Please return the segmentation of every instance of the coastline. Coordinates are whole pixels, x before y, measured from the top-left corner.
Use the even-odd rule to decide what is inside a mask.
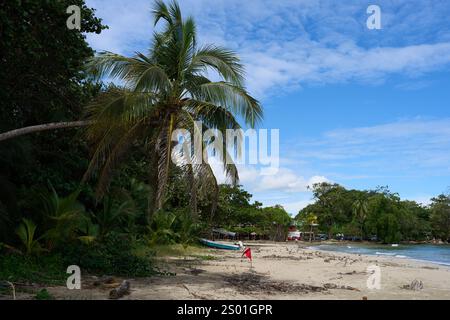
[[[222,300],[233,299],[328,299],[374,300],[393,299],[441,299],[450,300],[450,268],[430,263],[417,262],[408,259],[324,251],[307,248],[310,243],[291,243],[249,242],[253,257],[252,268],[248,259],[240,257],[243,253],[224,250],[198,249],[203,258],[194,257],[184,258],[167,256],[157,260],[160,269],[175,273],[177,276],[158,276],[147,278],[129,279],[131,283],[131,293],[123,299],[173,299],[180,300],[193,299]],[[92,287],[90,277],[85,277],[81,290],[68,290],[62,287],[47,288],[57,299],[107,299],[110,287]],[[381,289],[367,289],[367,280],[370,275],[367,271],[367,266],[376,266],[381,269]],[[422,281],[423,290],[410,290],[403,287],[415,280]]]
[[[384,244],[369,242],[362,242],[338,241],[340,242],[332,241],[324,241],[313,245],[307,246],[307,248],[324,252],[333,252],[349,254],[354,254],[358,255],[361,253],[348,252],[344,251],[336,250],[329,250],[321,248],[321,246],[328,245],[337,247],[340,246],[353,246],[353,248],[358,248],[359,245],[368,246],[366,247],[375,246],[385,246],[390,249],[389,244]],[[423,259],[412,257],[408,255],[393,254],[382,252],[376,252],[372,254],[368,253],[362,253],[360,254],[368,258],[373,257],[386,257],[392,259],[398,259],[402,261],[406,260],[423,264],[427,264],[436,265],[444,267],[450,267],[450,262],[446,262],[437,260]],[[440,243],[425,243],[407,242],[405,243],[399,243],[400,245],[417,246],[425,245],[440,246],[446,246],[450,248],[450,244]]]

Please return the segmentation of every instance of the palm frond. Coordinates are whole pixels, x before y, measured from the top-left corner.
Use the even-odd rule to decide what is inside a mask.
[[[263,111],[258,101],[252,97],[241,87],[225,82],[211,82],[201,85],[200,88],[201,92],[199,97],[195,97],[196,99],[208,102],[217,105],[221,105],[232,113],[242,116],[247,124],[253,127],[263,119]]]
[[[226,81],[238,86],[242,86],[244,77],[244,68],[236,54],[232,51],[217,46],[207,45],[197,51],[194,55],[191,62],[190,72],[195,72],[199,70],[205,71],[209,68],[211,68],[218,72],[223,78]]]
[[[210,128],[215,128],[220,129],[224,134],[226,129],[235,129],[233,130],[241,129],[241,126],[230,111],[220,106],[207,102],[193,99],[189,99],[184,108],[191,113],[194,118],[203,122]]]
[[[171,17],[168,9],[164,1],[160,0],[155,0],[155,2],[154,7],[152,11],[154,18],[154,26],[158,23],[160,19],[163,19],[169,23],[171,23]]]

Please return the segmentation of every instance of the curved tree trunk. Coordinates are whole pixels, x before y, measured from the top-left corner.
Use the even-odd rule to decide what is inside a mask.
[[[197,185],[195,177],[193,172],[192,165],[189,168],[189,178],[190,182],[189,184],[191,189],[190,192],[190,202],[191,216],[194,221],[197,221],[198,216],[197,203]]]
[[[69,128],[86,126],[90,124],[90,121],[74,121],[70,122],[57,122],[31,126],[20,128],[5,132],[0,134],[0,141],[2,141],[13,138],[23,135],[31,133],[49,130]]]

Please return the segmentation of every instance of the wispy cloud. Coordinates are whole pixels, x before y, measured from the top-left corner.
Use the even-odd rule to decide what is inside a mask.
[[[360,127],[334,130],[326,133],[320,138],[302,142],[297,145],[296,151],[298,157],[305,161],[314,162],[320,161],[321,165],[330,169],[338,167],[343,168],[352,168],[352,174],[365,176],[376,175],[390,175],[406,177],[417,176],[450,174],[450,118],[440,119],[424,119],[416,118],[368,127]]]
[[[336,1],[289,0],[277,2],[266,0],[255,1],[216,0],[212,6],[207,0],[186,0],[180,2],[185,14],[195,16],[199,31],[200,43],[214,43],[227,46],[239,52],[247,67],[247,84],[251,92],[260,98],[281,91],[291,90],[311,84],[321,84],[357,81],[376,84],[385,81],[391,74],[399,74],[410,77],[448,66],[450,62],[450,27],[448,20],[450,5],[447,1],[377,1],[382,10],[383,30],[369,31],[364,24],[367,18],[366,9],[370,1],[346,1],[345,6]],[[129,54],[136,50],[145,51],[150,42],[153,29],[150,12],[152,1],[146,0],[127,1],[123,0],[88,0],[87,4],[98,9],[97,13],[111,27],[99,36],[91,34],[87,39],[97,50],[108,50]]]
[[[331,182],[326,177],[317,175],[306,178],[302,175],[298,175],[295,171],[285,167],[281,167],[275,175],[262,175],[260,170],[257,166],[251,165],[237,165],[240,178],[240,183],[242,184],[251,191],[260,192],[289,193],[308,192],[310,187],[317,183],[326,182]],[[219,183],[226,183],[227,180],[223,172],[222,165],[213,163],[211,163],[214,172]]]
[[[307,187],[312,187],[315,183],[328,182],[332,182],[324,176],[314,175],[306,177],[298,174],[293,170],[282,166],[278,171],[276,175],[261,175],[258,167],[250,165],[238,165],[240,179],[240,183],[247,190],[254,195],[254,199],[262,202],[264,206],[270,206],[278,204],[283,205],[288,212],[294,215],[301,209],[313,202],[310,189]],[[227,181],[223,173],[221,165],[212,163],[213,170],[219,183],[226,183]]]

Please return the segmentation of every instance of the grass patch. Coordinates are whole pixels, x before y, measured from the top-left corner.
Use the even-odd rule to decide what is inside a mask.
[[[68,247],[63,251],[65,262],[69,265],[78,265],[81,269],[94,274],[104,274],[122,276],[144,277],[154,275],[156,272],[153,267],[152,258],[153,256],[150,251],[146,252],[139,252],[138,248],[134,242],[125,235],[111,233],[99,242],[89,245],[79,244]]]
[[[165,257],[169,256],[178,257],[190,256],[197,255],[201,253],[203,248],[198,246],[187,246],[186,248],[180,244],[175,244],[171,245],[157,245],[150,247],[146,247],[148,248],[145,250],[149,250],[153,252],[156,257]]]
[[[191,256],[200,260],[207,261],[219,260],[219,258],[215,256],[209,255],[193,255]]]
[[[28,282],[52,285],[61,285],[65,283],[67,277],[66,270],[63,260],[60,255],[45,255],[37,257],[20,255],[18,254],[9,254],[5,255],[0,255],[0,280],[6,280],[14,283],[21,282]]]

